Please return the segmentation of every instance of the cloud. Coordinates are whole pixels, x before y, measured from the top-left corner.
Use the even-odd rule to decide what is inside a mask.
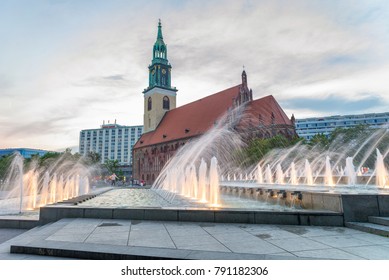
[[[354,114],[370,112],[376,112],[376,109],[381,107],[384,104],[389,105],[389,103],[387,103],[380,98],[372,95],[363,99],[357,100],[348,100],[341,96],[334,95],[330,95],[330,96],[323,98],[318,99],[313,97],[308,98],[295,98],[283,101],[282,100],[282,105],[286,107],[290,110],[311,110],[315,112],[325,113],[329,115],[338,114],[344,114],[345,111],[348,114]]]
[[[27,17],[9,17],[3,26],[19,26],[7,42],[17,42],[15,46],[0,46],[0,59],[5,62],[0,65],[0,122],[6,127],[0,131],[1,145],[32,143],[49,146],[54,149],[77,145],[79,130],[96,127],[104,120],[117,119],[120,124],[133,125],[143,123],[143,89],[148,86],[148,66],[151,61],[152,47],[156,38],[158,18],[162,18],[164,40],[168,46],[168,57],[172,67],[172,85],[178,88],[177,103],[181,105],[240,83],[240,75],[244,64],[255,98],[272,93],[288,113],[292,112],[299,117],[330,114],[335,110],[342,112],[342,104],[348,104],[343,111],[385,109],[388,103],[389,87],[387,80],[389,73],[389,32],[386,26],[389,10],[384,2],[362,3],[355,5],[353,1],[293,1],[293,5],[285,1],[238,1],[226,0],[222,1],[98,1],[92,6],[87,2],[63,2],[59,5],[36,6],[31,11],[24,7]]]
[[[10,88],[12,85],[12,83],[7,77],[3,76],[0,75],[0,90],[4,90]]]
[[[314,96],[318,99],[322,99],[331,95],[336,94],[341,95],[345,101],[350,102],[357,100],[365,99],[373,96],[381,99],[387,103],[389,103],[389,83],[387,79],[389,72],[389,65],[382,67],[368,67],[362,70],[359,69],[355,70],[351,73],[341,75],[339,72],[337,77],[332,76],[310,83],[293,85],[288,88],[279,89],[283,100],[284,99]]]
[[[90,77],[80,81],[74,83],[75,86],[92,87],[119,87],[117,88],[129,87],[129,82],[125,77],[125,76],[120,74],[116,74],[116,75],[105,76],[99,77]]]

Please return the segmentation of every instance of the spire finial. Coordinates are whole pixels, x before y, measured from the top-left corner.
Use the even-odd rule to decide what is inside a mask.
[[[162,39],[163,41],[162,30],[161,19],[159,19],[158,26],[158,32],[157,39]]]
[[[247,88],[247,75],[244,69],[244,65],[243,64],[242,79],[242,85],[246,86]]]

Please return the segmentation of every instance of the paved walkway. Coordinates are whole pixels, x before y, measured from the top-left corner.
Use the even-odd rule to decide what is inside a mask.
[[[196,223],[128,220],[82,219],[63,219],[55,223],[32,229],[6,241],[0,245],[0,259],[42,259],[54,257],[10,253],[10,246],[14,245],[19,252],[46,254],[63,258],[69,257],[82,258],[113,258],[198,259],[347,259],[389,259],[389,238],[374,235],[343,227],[324,227],[246,224]]]

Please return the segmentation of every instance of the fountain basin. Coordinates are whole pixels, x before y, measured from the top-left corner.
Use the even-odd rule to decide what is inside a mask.
[[[40,223],[43,224],[56,221],[63,218],[92,218],[115,219],[148,220],[193,222],[234,223],[277,224],[300,225],[335,226],[344,226],[343,213],[328,210],[298,209],[240,198],[236,196],[222,195],[220,199],[224,202],[224,207],[210,207],[186,198],[179,198],[175,205],[165,204],[155,192],[150,190],[141,190],[127,189],[125,190],[116,190],[105,193],[105,194],[77,205],[63,204],[57,204],[45,206],[40,209]],[[140,201],[134,198],[132,202],[127,198],[130,196],[141,196],[145,200],[143,206],[140,206]],[[123,193],[125,192],[129,193],[127,197]],[[124,201],[120,204],[120,197]],[[236,201],[240,202],[239,206]],[[112,203],[110,207],[110,199]]]
[[[196,208],[107,208],[82,207],[60,206],[46,206],[41,208],[40,219],[40,224],[45,224],[50,222],[54,222],[63,218],[92,218],[115,219],[145,220],[164,221],[199,222],[228,223],[282,224],[293,225],[337,226],[344,226],[343,214],[327,211],[299,211],[299,210],[287,212],[271,211],[248,209],[224,209]]]
[[[282,205],[299,209],[308,209],[320,211],[326,211],[342,213],[345,222],[367,222],[369,216],[389,216],[389,190],[386,188],[378,188],[374,186],[357,185],[355,186],[339,186],[335,187],[319,185],[313,186],[302,186],[267,184],[262,184],[242,182],[228,182],[221,182],[221,193],[239,193],[241,197],[249,199],[261,200],[270,203]]]

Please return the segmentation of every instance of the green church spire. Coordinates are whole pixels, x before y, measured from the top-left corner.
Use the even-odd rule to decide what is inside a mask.
[[[153,53],[151,65],[149,65],[149,87],[143,92],[146,92],[155,87],[158,87],[170,90],[177,91],[176,89],[171,87],[171,66],[168,61],[167,54],[167,46],[163,40],[161,19],[158,23],[158,29],[157,38],[154,44],[153,49]]]
[[[154,45],[153,50],[153,63],[157,61],[155,60],[160,60],[160,62],[165,62],[166,65],[167,63],[167,47],[163,40],[162,31],[162,27],[161,20],[159,20],[158,26],[158,30],[157,39]]]
[[[161,20],[159,19],[158,27],[158,31],[157,40],[162,40],[163,42],[162,29]]]
[[[176,108],[176,101],[177,89],[171,86],[171,81],[172,67],[169,62],[167,56],[167,46],[163,40],[161,19],[158,22],[157,37],[153,47],[153,53],[151,63],[148,67],[149,73],[149,80],[148,87],[143,91],[144,99],[144,133],[155,130],[163,118],[166,112]]]

